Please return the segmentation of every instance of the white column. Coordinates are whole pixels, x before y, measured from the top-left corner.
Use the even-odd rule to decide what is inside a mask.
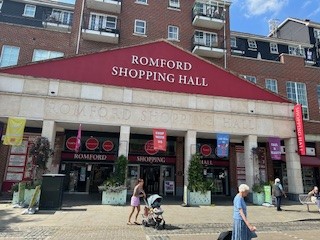
[[[250,135],[246,137],[244,141],[244,151],[245,163],[246,183],[250,188],[251,189],[253,184],[254,184],[255,177],[259,170],[258,168],[258,164],[257,164],[252,152],[252,148],[257,148],[258,144],[257,143],[257,136],[251,135]]]
[[[185,136],[185,147],[184,152],[185,150],[184,159],[184,195],[183,199],[185,204],[188,204],[188,193],[187,189],[188,183],[188,170],[190,162],[192,155],[196,153],[196,131],[187,131],[186,135]]]
[[[130,131],[130,126],[121,126],[120,129],[119,145],[118,156],[124,155],[124,156],[128,158],[129,150]]]
[[[41,136],[44,137],[45,137],[49,140],[50,144],[50,148],[54,150],[55,141],[56,135],[56,125],[55,121],[51,120],[44,120],[43,123]],[[49,172],[52,172],[53,168],[52,167],[52,157],[50,157],[47,163],[47,168]]]
[[[288,183],[288,192],[291,193],[295,194],[299,194],[303,193],[303,186],[301,170],[300,156],[297,153],[298,146],[297,145],[297,139],[295,138],[291,138],[285,140],[286,162],[287,173]]]

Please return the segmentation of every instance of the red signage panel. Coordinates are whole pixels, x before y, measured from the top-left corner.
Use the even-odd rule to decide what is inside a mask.
[[[90,138],[86,141],[86,147],[87,149],[92,151],[98,148],[99,144],[99,143],[98,139],[92,137]]]
[[[130,163],[135,163],[160,164],[175,164],[176,162],[176,157],[158,156],[137,156],[129,155],[128,159]]]
[[[108,140],[107,140],[103,142],[102,147],[104,151],[108,152],[112,151],[112,150],[114,147],[114,145],[112,141]]]
[[[68,138],[66,142],[66,146],[69,150],[74,151],[75,151],[76,144],[77,140],[77,137],[72,137]]]
[[[114,155],[103,154],[95,153],[82,153],[66,152],[62,152],[61,156],[62,160],[78,160],[97,161],[114,161],[115,157]]]
[[[145,152],[149,154],[150,155],[154,155],[158,153],[160,151],[155,149],[154,148],[154,144],[153,140],[150,140],[146,142],[144,148],[145,148]]]
[[[167,143],[167,136],[166,129],[153,129],[153,136],[154,148],[155,150],[166,151]]]
[[[205,144],[200,147],[200,151],[203,156],[207,156],[206,157],[211,155],[212,151],[212,150],[211,146],[210,146],[206,144]]]
[[[294,117],[296,126],[296,130],[298,147],[298,151],[299,155],[306,155],[305,137],[304,130],[303,119],[302,108],[301,104],[296,104],[294,108]]]

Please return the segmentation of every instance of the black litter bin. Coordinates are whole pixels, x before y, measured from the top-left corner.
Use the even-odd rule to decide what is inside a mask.
[[[65,174],[45,174],[44,173],[42,182],[40,199],[39,208],[41,210],[54,210],[61,209],[62,205],[63,194],[63,190]]]

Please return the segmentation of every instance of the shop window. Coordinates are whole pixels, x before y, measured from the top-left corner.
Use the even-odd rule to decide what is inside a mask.
[[[0,12],[2,7],[3,4],[3,0],[0,0]]]
[[[135,20],[134,32],[135,34],[144,35],[146,34],[146,21],[140,20]]]
[[[318,102],[318,106],[320,110],[320,85],[317,85],[317,92]]]
[[[35,17],[36,7],[37,6],[33,5],[26,4],[24,10],[23,16],[30,17]]]
[[[273,79],[267,79],[265,80],[266,88],[273,92],[278,93],[277,80]]]
[[[179,39],[179,28],[175,26],[168,26],[168,40],[173,40],[178,41]]]
[[[289,99],[297,103],[302,105],[303,118],[306,120],[308,120],[309,119],[308,106],[307,96],[306,85],[305,83],[295,82],[288,81],[286,84],[287,96]]]
[[[12,46],[4,45],[2,48],[0,60],[0,67],[5,67],[17,65],[18,61],[20,48],[15,46]]]
[[[64,55],[64,53],[63,52],[47,51],[48,50],[35,49],[33,53],[33,56],[32,61],[34,62],[44,60],[56,58],[63,57]]]

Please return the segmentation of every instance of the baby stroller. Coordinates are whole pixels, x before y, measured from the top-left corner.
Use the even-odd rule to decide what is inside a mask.
[[[144,199],[146,205],[144,209],[144,214],[141,216],[143,217],[142,224],[147,227],[152,226],[156,229],[165,228],[165,223],[164,219],[162,215],[164,211],[161,208],[161,203],[162,197],[157,194],[155,194],[148,197],[147,201]]]

